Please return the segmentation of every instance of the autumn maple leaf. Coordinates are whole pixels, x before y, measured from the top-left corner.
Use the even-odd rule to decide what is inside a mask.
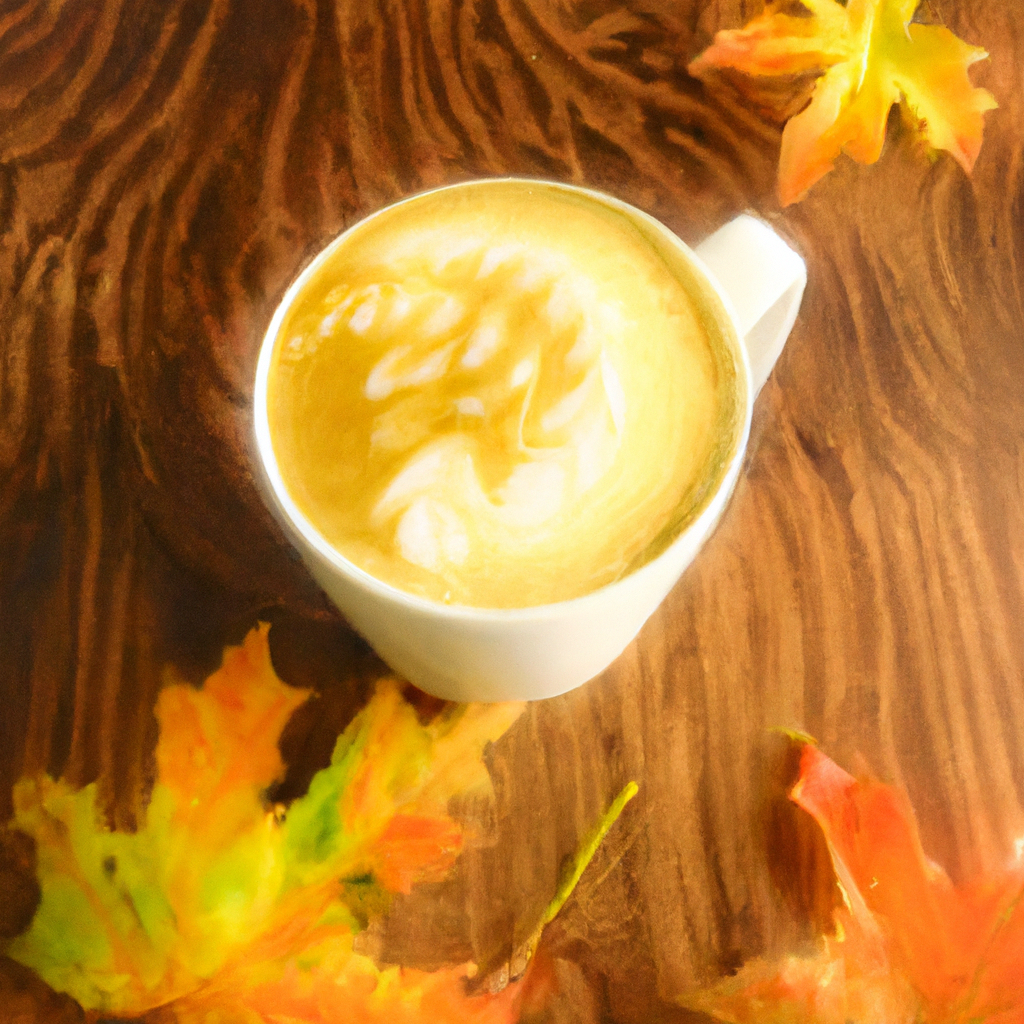
[[[522,704],[449,706],[428,723],[421,722],[396,679],[381,680],[374,696],[339,739],[330,765],[315,776],[307,793],[286,809],[267,806],[265,792],[285,771],[277,743],[291,712],[311,695],[281,683],[271,667],[266,626],[251,632],[241,647],[227,648],[221,668],[199,689],[177,682],[163,689],[155,711],[161,728],[156,753],[157,777],[143,827],[131,834],[108,830],[97,810],[95,785],[79,790],[42,776],[17,783],[13,826],[35,839],[41,900],[29,929],[8,944],[7,955],[33,969],[52,987],[73,996],[87,1010],[128,1018],[162,1006],[183,1021],[327,1021],[316,1008],[346,999],[355,1020],[403,1020],[375,1015],[372,1006],[466,1003],[452,1019],[507,1021],[515,995],[469,1003],[465,987],[471,964],[428,975],[381,970],[352,946],[370,915],[383,913],[391,893],[408,892],[414,883],[443,877],[462,849],[463,829],[446,811],[452,796],[490,785],[481,754],[519,716]],[[310,1015],[275,1010],[263,1015],[262,1003],[279,1007],[305,1005]]]
[[[683,1002],[732,1024],[846,1024],[1022,1024],[1024,1020],[1024,864],[1020,861],[959,887],[924,854],[910,803],[903,792],[873,780],[856,780],[810,744],[802,751],[800,775],[790,797],[816,819],[828,843],[844,903],[835,914],[835,932],[821,940],[813,955],[789,957],[780,962],[757,959],[709,990],[690,994]]]
[[[719,31],[712,45],[689,65],[694,75],[712,67],[735,69],[759,77],[820,72],[808,107],[787,122],[783,133],[778,188],[783,205],[798,201],[834,164],[841,151],[863,163],[874,163],[882,152],[889,110],[899,102],[931,148],[948,151],[970,174],[981,146],[984,113],[998,105],[989,92],[971,85],[967,68],[988,55],[983,49],[964,43],[943,26],[910,23],[920,0],[851,0],[844,6],[834,0],[800,0],[807,16],[794,14],[792,0],[777,0],[743,29]]]
[[[307,793],[286,808],[267,806],[266,791],[285,772],[277,742],[292,712],[311,695],[283,684],[273,669],[264,625],[250,632],[241,646],[226,649],[222,666],[199,688],[173,682],[162,691],[155,709],[161,730],[156,751],[157,776],[143,826],[131,834],[108,830],[97,810],[95,785],[78,790],[44,776],[17,783],[13,826],[35,839],[41,900],[29,928],[9,943],[5,954],[33,969],[52,987],[77,999],[91,1020],[142,1016],[158,1024],[515,1024],[526,1001],[540,999],[552,974],[533,958],[543,927],[554,917],[636,786],[627,786],[586,840],[532,935],[519,972],[501,985],[470,985],[479,973],[472,962],[430,971],[380,966],[358,949],[359,934],[385,913],[392,895],[446,876],[464,846],[464,828],[447,813],[451,798],[490,790],[483,753],[520,715],[521,704],[450,705],[423,723],[396,679],[381,679],[372,698],[337,740],[330,765],[314,775]]]

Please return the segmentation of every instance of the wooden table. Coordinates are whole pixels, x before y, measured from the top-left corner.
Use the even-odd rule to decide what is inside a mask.
[[[9,818],[12,781],[43,769],[80,785],[96,778],[112,824],[132,828],[153,775],[154,702],[165,663],[199,681],[258,617],[271,619],[274,659],[284,679],[321,690],[318,714],[294,720],[283,741],[294,766],[280,795],[300,793],[381,667],[324,602],[264,511],[252,479],[249,405],[256,350],[273,308],[296,271],[335,233],[380,205],[427,187],[488,174],[536,175],[601,187],[653,213],[691,242],[747,207],[767,218],[806,255],[810,279],[798,324],[757,406],[745,473],[718,532],[639,638],[603,677],[567,696],[532,706],[492,754],[498,813],[492,845],[466,853],[452,884],[409,898],[395,917],[388,954],[411,964],[493,956],[551,896],[560,862],[627,779],[642,785],[551,935],[564,982],[550,1021],[689,1021],[671,998],[761,952],[790,948],[826,917],[833,895],[826,855],[812,827],[783,798],[793,767],[773,726],[805,729],[840,763],[906,786],[919,813],[926,850],[960,879],[1011,848],[1024,826],[1024,23],[1015,5],[989,0],[928,0],[928,15],[993,54],[972,76],[998,97],[972,181],[948,156],[929,162],[894,120],[883,160],[867,168],[846,159],[799,204],[781,211],[773,195],[780,125],[753,111],[725,81],[711,87],[688,77],[685,66],[718,28],[737,26],[759,10],[758,0],[167,0],[9,0],[0,13],[0,821]],[[0,972],[0,1019],[75,1020],[78,1012],[7,961]],[[0,871],[0,934],[12,935],[32,911],[24,878],[9,855]]]

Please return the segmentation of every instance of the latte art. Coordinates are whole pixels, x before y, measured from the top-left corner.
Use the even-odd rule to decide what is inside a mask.
[[[730,370],[710,340],[694,301],[655,246],[624,218],[553,189],[497,182],[452,194],[427,194],[371,219],[344,239],[297,298],[280,330],[267,391],[271,437],[284,482],[301,511],[333,547],[373,576],[416,594],[443,601],[489,607],[525,606],[567,599],[592,591],[636,565],[694,499],[714,460],[731,389],[722,385]]]

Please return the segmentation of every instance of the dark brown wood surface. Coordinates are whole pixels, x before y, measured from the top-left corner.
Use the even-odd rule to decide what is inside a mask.
[[[492,753],[498,809],[491,844],[466,854],[449,885],[420,889],[399,907],[385,942],[388,959],[414,963],[499,958],[552,893],[561,861],[627,779],[642,787],[549,936],[563,984],[550,1021],[688,1021],[672,998],[762,952],[790,948],[827,915],[832,895],[825,851],[782,794],[793,767],[773,726],[805,729],[838,761],[907,787],[920,816],[925,848],[959,879],[1010,853],[1024,821],[1024,11],[1001,0],[929,0],[923,14],[992,53],[972,74],[998,98],[972,180],[946,155],[930,161],[893,118],[883,160],[868,168],[845,160],[800,204],[781,211],[773,195],[780,126],[729,86],[690,79],[685,66],[719,27],[736,27],[760,9],[755,0],[10,0],[0,5],[0,822],[9,818],[12,781],[43,769],[79,784],[97,779],[112,823],[129,829],[143,809],[156,733],[153,705],[165,662],[198,680],[259,616],[273,620],[272,649],[282,677],[322,691],[317,714],[295,719],[283,741],[294,767],[281,796],[299,793],[381,667],[324,602],[264,511],[253,481],[249,405],[257,346],[275,305],[292,277],[330,237],[377,206],[426,187],[494,173],[541,176],[601,187],[653,213],[692,242],[747,207],[766,217],[806,255],[810,279],[799,322],[757,406],[745,473],[718,532],[638,639],[603,677],[567,696],[533,706]],[[0,970],[0,1020],[76,1020],[76,1009],[8,962]],[[32,913],[24,853],[8,835],[0,864],[0,936],[15,934]]]

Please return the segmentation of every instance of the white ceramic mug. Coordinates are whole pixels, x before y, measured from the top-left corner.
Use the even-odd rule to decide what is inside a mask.
[[[662,224],[639,210],[603,193],[556,183],[543,184],[577,193],[627,216],[638,228],[673,249],[688,266],[701,291],[700,300],[715,319],[735,359],[741,416],[730,457],[700,511],[661,554],[621,579],[576,599],[534,607],[493,609],[448,605],[408,594],[367,574],[332,548],[297,507],[285,487],[272,446],[268,420],[267,387],[272,353],[284,316],[301,289],[348,233],[342,234],[303,271],[284,296],[268,328],[258,360],[254,401],[256,442],[267,501],[288,532],[316,580],[349,621],[393,669],[428,693],[454,701],[532,700],[554,696],[581,685],[609,666],[631,641],[680,577],[716,524],[735,485],[746,447],[753,402],[775,363],[794,322],[806,281],[805,263],[765,223],[746,215],[739,216],[692,250]],[[472,188],[474,181],[448,188]]]

